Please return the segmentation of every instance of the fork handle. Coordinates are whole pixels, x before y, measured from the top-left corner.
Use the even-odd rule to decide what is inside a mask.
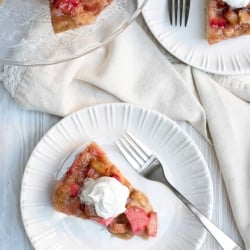
[[[209,233],[214,237],[221,247],[225,250],[241,250],[243,249],[230,238],[225,234],[216,226],[199,211],[192,203],[188,200],[171,184],[166,180],[167,185],[174,193],[186,206],[204,226]]]
[[[140,172],[143,176],[152,180],[156,180],[164,184],[169,187],[172,192],[181,200],[192,213],[215,239],[221,247],[225,250],[242,250],[243,248],[241,247],[229,237],[224,233],[216,226],[206,217],[185,197],[168,181],[163,170],[161,163],[154,157],[152,157],[151,161],[147,161],[149,166],[144,167],[144,170]]]

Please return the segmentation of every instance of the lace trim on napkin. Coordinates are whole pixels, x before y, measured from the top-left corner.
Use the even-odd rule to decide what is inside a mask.
[[[13,98],[15,98],[17,89],[24,77],[27,67],[20,66],[16,66],[4,65],[3,68],[2,72],[0,72],[0,81],[2,81],[5,87],[9,92]]]

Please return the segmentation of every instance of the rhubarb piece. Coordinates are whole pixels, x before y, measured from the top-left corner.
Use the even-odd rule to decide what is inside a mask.
[[[131,207],[126,210],[125,214],[128,220],[131,227],[132,234],[136,235],[137,234],[142,234],[145,230],[149,223],[149,218],[146,212],[146,211],[141,208],[137,207]]]
[[[155,237],[157,235],[158,221],[157,215],[156,212],[152,211],[151,213],[150,211],[149,218],[149,222],[146,228],[147,232],[148,235],[152,237]]]

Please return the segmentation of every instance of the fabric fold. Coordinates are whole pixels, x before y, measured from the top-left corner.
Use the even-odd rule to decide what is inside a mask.
[[[209,127],[213,143],[217,156],[226,187],[233,213],[240,232],[245,242],[246,249],[250,249],[250,180],[249,182],[250,173],[250,107],[249,103],[243,101],[217,83],[206,74],[197,70],[193,70],[194,79],[195,81],[202,105],[206,113]]]
[[[12,90],[12,83],[9,83],[9,78],[4,78],[4,85],[9,90],[16,101],[26,109],[38,110],[61,116],[64,116],[80,108],[100,103],[110,102],[117,100],[143,105],[147,107],[155,109],[176,120],[186,120],[192,124],[205,138],[207,138],[205,114],[199,102],[186,86],[185,80],[181,76],[158,49],[153,45],[151,40],[145,33],[138,24],[134,23],[123,33],[105,47],[103,47],[81,58],[68,62],[55,65],[47,66],[26,67],[25,72],[23,77],[17,81],[15,88]],[[5,66],[3,75],[8,75],[13,67]],[[21,71],[24,69],[19,67]]]
[[[250,102],[250,77],[249,75],[237,76],[227,76],[215,75],[210,76],[218,83],[223,86],[223,87],[229,91],[234,95],[248,102]]]

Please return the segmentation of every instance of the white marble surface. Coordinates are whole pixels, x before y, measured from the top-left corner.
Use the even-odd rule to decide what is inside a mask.
[[[22,176],[26,163],[33,149],[40,139],[52,125],[61,119],[51,115],[38,112],[26,111],[17,106],[14,101],[9,95],[0,82],[0,188],[1,192],[0,199],[0,250],[26,250],[33,249],[25,233],[21,217],[19,199]],[[225,190],[214,151],[212,146],[207,143],[191,126],[184,122],[180,122],[181,127],[185,129],[191,136],[197,144],[204,156],[210,169],[214,187],[214,211],[212,220],[217,225],[226,233],[240,243],[240,239],[235,226]],[[208,235],[201,249],[204,250],[215,250],[220,249],[216,242]]]

